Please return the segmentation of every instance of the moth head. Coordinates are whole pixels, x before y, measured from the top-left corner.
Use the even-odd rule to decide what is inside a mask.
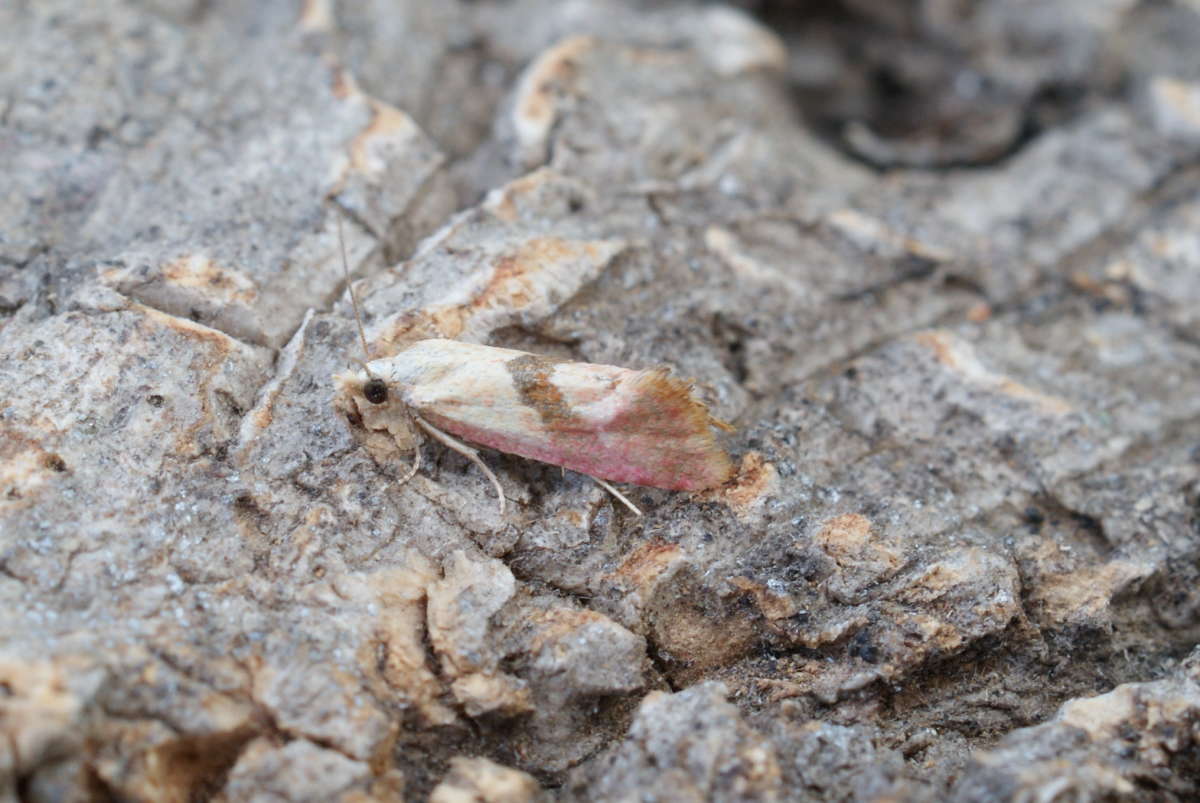
[[[366,439],[366,443],[373,453],[386,446],[393,450],[398,447],[404,451],[409,450],[414,441],[408,412],[399,393],[384,379],[363,369],[339,374],[334,377],[335,387],[334,406],[343,416],[359,439]],[[375,438],[383,437],[381,442],[374,443]]]
[[[391,409],[402,404],[400,397],[396,394],[385,379],[362,364],[361,369],[338,374],[334,378],[337,399],[337,406],[347,412],[354,412],[365,418],[375,418],[388,414]]]
[[[388,400],[388,388],[386,382],[379,377],[369,376],[362,385],[361,390],[363,396],[369,404],[378,405],[385,404]]]

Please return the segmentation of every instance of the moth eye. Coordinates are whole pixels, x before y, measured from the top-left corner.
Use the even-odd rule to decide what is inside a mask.
[[[388,395],[388,391],[386,383],[382,380],[378,378],[370,378],[363,386],[363,393],[365,397],[370,403],[378,405],[386,402]]]

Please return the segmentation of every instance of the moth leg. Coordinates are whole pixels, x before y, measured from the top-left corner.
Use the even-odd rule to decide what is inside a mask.
[[[438,429],[414,414],[413,420],[432,437],[447,447],[465,456],[481,469],[490,480],[496,490],[498,498],[500,515],[503,516],[505,511],[505,498],[502,487],[495,475],[480,458],[477,451]]]
[[[636,516],[641,517],[643,514],[639,508],[610,484],[603,480],[597,477],[592,477],[593,480],[631,510]]]
[[[404,485],[414,477],[420,469],[422,462],[422,443],[418,440],[413,449],[414,454],[413,459],[413,464],[403,478],[398,481],[397,487]]]

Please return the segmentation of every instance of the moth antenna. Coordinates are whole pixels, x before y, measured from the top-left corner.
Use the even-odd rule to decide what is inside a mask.
[[[370,361],[370,353],[366,338],[360,310],[349,271],[344,240],[342,217],[339,211],[336,217],[341,260],[348,291],[350,296],[360,339],[366,360]],[[368,368],[367,373],[371,374]]]
[[[413,420],[432,437],[447,447],[463,455],[473,462],[489,479],[497,492],[500,516],[503,516],[505,511],[505,498],[502,487],[495,475],[480,458],[477,451],[438,429],[424,420],[420,416],[414,415]]]
[[[610,484],[603,480],[597,477],[592,477],[593,480],[631,510],[635,515],[639,517],[643,516],[642,511],[633,503]]]

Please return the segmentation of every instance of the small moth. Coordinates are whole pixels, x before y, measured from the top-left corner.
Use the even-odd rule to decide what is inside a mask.
[[[409,481],[420,468],[420,436],[427,435],[469,458],[489,477],[498,494],[501,516],[505,508],[504,492],[496,476],[465,441],[588,474],[638,515],[642,512],[605,480],[674,490],[697,491],[723,485],[734,473],[730,457],[718,443],[712,429],[732,430],[693,396],[690,385],[669,375],[666,369],[633,370],[616,366],[564,361],[520,351],[443,339],[417,341],[392,357],[365,362],[360,371],[336,376],[339,409],[370,432],[389,435],[402,450],[413,450],[413,464],[400,483]],[[364,350],[368,350],[352,286],[350,290]]]

